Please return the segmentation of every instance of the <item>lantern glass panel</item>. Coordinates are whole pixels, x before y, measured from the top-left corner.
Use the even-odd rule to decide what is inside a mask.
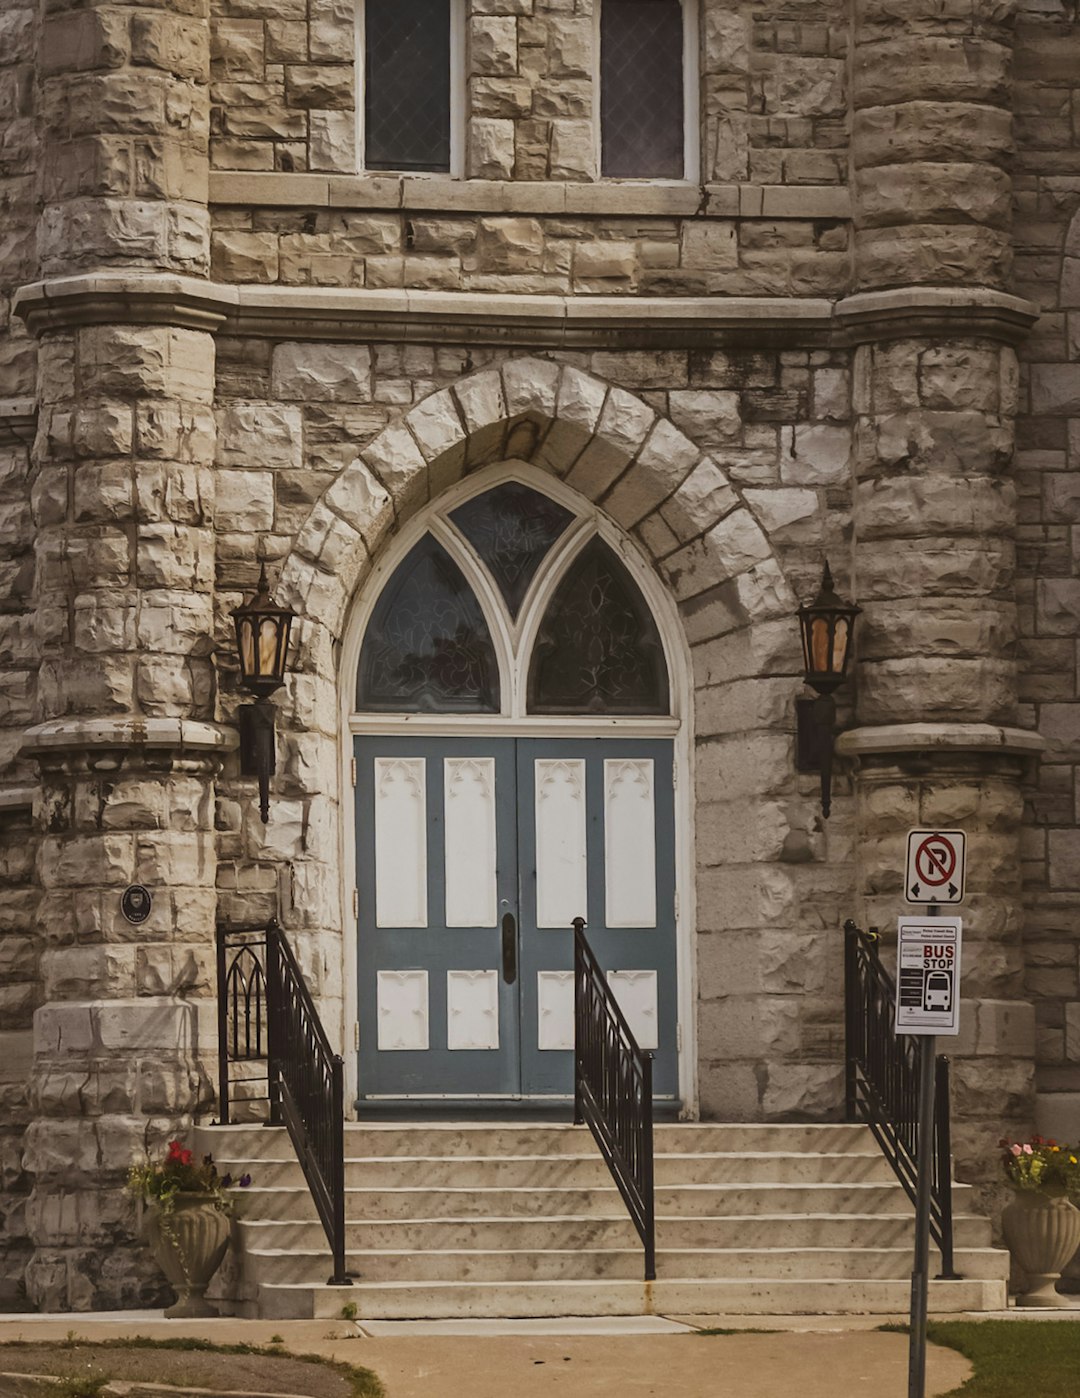
[[[830,617],[813,617],[811,624],[811,645],[812,649],[810,669],[817,673],[831,673],[830,658]]]
[[[239,620],[238,633],[243,678],[246,679],[256,673],[256,665],[253,624],[249,618],[243,618]]]
[[[278,619],[274,617],[262,617],[259,624],[258,674],[261,678],[277,674],[277,662],[279,651],[278,640],[279,632]]]
[[[850,624],[846,617],[836,617],[833,651],[832,672],[838,675],[843,675],[846,670],[848,655],[848,646],[850,635]]]

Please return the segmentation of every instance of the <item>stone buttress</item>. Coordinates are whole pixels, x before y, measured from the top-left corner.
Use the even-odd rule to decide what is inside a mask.
[[[853,60],[854,201],[857,298],[866,302],[869,327],[855,357],[854,589],[864,609],[859,639],[857,727],[841,743],[858,760],[857,878],[864,916],[888,929],[901,903],[908,828],[963,829],[968,833],[968,895],[961,909],[965,928],[963,1036],[938,1046],[954,1055],[954,1142],[961,1174],[982,1164],[1001,1132],[1031,1119],[1035,1023],[1023,988],[1019,848],[1024,768],[1041,741],[1017,724],[1015,557],[1016,492],[1011,472],[1017,395],[1016,352],[996,335],[979,335],[979,305],[1008,290],[1010,273],[1010,9],[978,0],[963,20],[945,17],[935,3],[906,5],[902,31],[888,0],[864,0]],[[889,314],[906,303],[935,298],[940,314],[932,334],[890,337]],[[951,334],[947,324],[952,304],[967,306]]]
[[[36,707],[23,750],[38,763],[40,1007],[36,1013],[26,1166],[35,1184],[28,1206],[28,1296],[44,1310],[145,1304],[161,1286],[135,1236],[135,1207],[118,1186],[145,1138],[154,1149],[211,1097],[198,1046],[212,1047],[215,867],[213,778],[221,735],[206,722],[214,714],[215,678],[212,664],[214,341],[204,320],[157,307],[151,294],[129,315],[125,290],[151,291],[160,279],[207,275],[208,20],[204,0],[175,0],[132,7],[50,1],[42,6],[36,77],[40,129],[38,253],[40,277],[71,292],[70,309],[28,318],[39,340],[38,429],[34,450],[35,622],[39,661]],[[153,889],[153,913],[138,927],[123,919],[119,894],[133,882]]]

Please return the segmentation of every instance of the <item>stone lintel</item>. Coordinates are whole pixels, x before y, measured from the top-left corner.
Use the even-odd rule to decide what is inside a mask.
[[[709,348],[732,344],[775,346],[841,347],[877,338],[974,335],[1016,342],[1036,320],[1036,309],[1027,301],[988,289],[909,288],[853,296],[836,301],[807,297],[647,297],[536,295],[212,283],[174,275],[117,271],[53,279],[24,286],[15,293],[12,307],[34,333],[89,323],[166,324],[276,338],[351,341],[474,343],[562,348]]]
[[[0,445],[28,445],[32,443],[36,429],[37,407],[36,401],[31,398],[9,398],[0,400]]]
[[[238,732],[226,726],[202,721],[168,718],[133,719],[129,718],[110,718],[96,719],[70,718],[47,721],[27,730],[21,749],[22,755],[41,758],[88,750],[125,748],[175,750],[179,755],[217,753],[235,748],[238,743]]]
[[[1046,747],[1046,739],[1034,731],[982,723],[911,723],[858,728],[842,733],[837,740],[836,749],[841,756],[858,758],[880,755],[936,752],[945,753],[989,752],[1035,758]]]
[[[571,215],[689,217],[749,217],[848,220],[851,216],[850,193],[844,186],[761,186],[652,181],[545,182],[463,179],[434,175],[335,175],[303,173],[213,171],[210,175],[210,206],[318,207],[423,213],[442,212],[506,215]]]

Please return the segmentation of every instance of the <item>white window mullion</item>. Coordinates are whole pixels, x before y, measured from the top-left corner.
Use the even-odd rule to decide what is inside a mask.
[[[466,0],[450,0],[450,174],[452,178],[463,178],[466,172],[467,126],[466,31]]]

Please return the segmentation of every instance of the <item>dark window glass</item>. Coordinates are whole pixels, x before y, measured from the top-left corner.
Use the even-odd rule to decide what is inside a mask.
[[[450,0],[365,0],[365,46],[365,168],[372,169],[450,171]]]
[[[598,538],[591,541],[572,564],[553,597],[539,631],[530,668],[528,687],[528,710],[533,713],[659,714],[669,712],[668,680],[661,642],[654,620],[638,588],[611,548]]]
[[[406,555],[380,596],[369,623],[362,648],[357,687],[357,706],[360,711],[429,712],[497,712],[499,707],[498,665],[488,628],[477,600],[460,570],[439,542],[428,534]]]
[[[683,17],[680,0],[601,0],[601,104],[602,172],[604,176],[681,178],[684,173]]]
[[[546,496],[520,483],[508,482],[469,500],[450,514],[452,520],[474,547],[496,580],[512,616],[516,618],[529,586],[545,556],[573,519],[572,513]]]

